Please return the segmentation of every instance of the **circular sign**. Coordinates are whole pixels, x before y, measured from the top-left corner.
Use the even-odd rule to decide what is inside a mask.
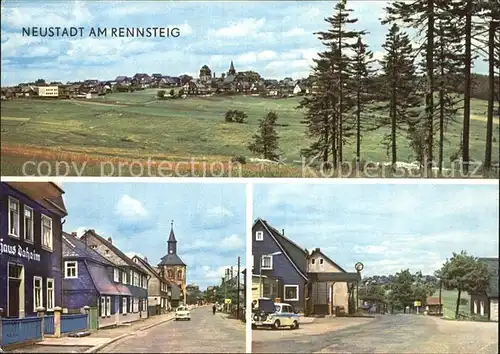
[[[355,267],[356,271],[360,272],[364,269],[364,265],[360,262],[357,262],[355,265]]]

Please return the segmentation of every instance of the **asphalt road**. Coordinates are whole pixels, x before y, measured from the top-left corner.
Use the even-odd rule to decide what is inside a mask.
[[[149,353],[172,352],[209,353],[219,352],[224,353],[245,353],[245,324],[237,320],[227,318],[226,316],[219,313],[213,316],[211,308],[207,307],[191,310],[191,321],[170,321],[121,340],[104,348],[99,352],[106,353]]]
[[[327,331],[319,329],[325,322],[303,324],[301,329],[282,334],[278,333],[273,335],[271,331],[252,331],[252,353],[270,352],[305,353],[333,352],[338,353],[463,353],[494,354],[498,353],[498,323],[482,322],[448,321],[426,316],[410,315],[387,315],[377,317],[371,321],[341,329]],[[318,334],[314,335],[314,326],[318,326]],[[329,319],[328,321],[334,322],[339,319]],[[351,319],[341,319],[346,321]]]

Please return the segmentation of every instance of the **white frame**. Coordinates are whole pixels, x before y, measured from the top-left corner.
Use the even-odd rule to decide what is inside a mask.
[[[55,306],[54,301],[55,303],[55,283],[53,278],[47,278],[46,281],[46,287],[47,311],[53,311]],[[49,295],[49,284],[50,282],[52,286],[51,287],[52,293],[50,297]],[[49,299],[52,303],[52,306],[49,306]]]
[[[299,285],[295,285],[291,284],[287,285],[287,283],[284,287],[283,297],[285,301],[299,301],[299,295],[300,297],[299,290]],[[296,294],[297,294],[296,298],[287,298],[286,295],[286,289],[289,288],[295,288],[296,290]]]
[[[64,278],[67,279],[74,279],[78,278],[78,261],[65,261],[64,264]],[[74,263],[75,265],[75,275],[73,276],[68,276],[68,264],[71,264],[69,263]]]
[[[53,250],[53,222],[52,218],[47,216],[43,214],[41,214],[41,244],[44,249],[51,251]],[[44,219],[50,221],[50,237],[49,241],[50,245],[46,245],[45,242],[44,223]]]
[[[263,241],[263,231],[256,231],[255,238],[256,241]]]
[[[34,276],[33,279],[33,300],[34,312],[37,312],[37,308],[43,307],[43,278],[40,276]],[[40,306],[37,306],[36,299],[36,291],[37,289],[36,284],[36,280],[39,280],[40,282],[40,288],[39,286],[40,292],[40,304],[37,304]]]
[[[120,283],[119,282],[119,277],[120,279],[119,275],[120,275],[119,269],[115,268],[113,268],[113,272],[114,282]]]
[[[23,216],[24,237],[24,241],[30,243],[34,243],[34,209],[26,205],[24,205]],[[26,211],[29,210],[31,214],[31,237],[29,240],[27,237],[27,233],[26,235],[27,230],[26,225]]]
[[[121,303],[122,309],[122,314],[127,314],[128,312],[128,307],[127,309],[128,303],[128,301],[126,296],[123,296],[122,299],[122,305]]]
[[[259,258],[261,258],[261,262],[260,267],[261,270],[272,270],[273,268],[273,256],[271,255],[263,255]],[[270,260],[270,266],[268,267],[264,267],[264,260],[265,258],[269,258]]]
[[[99,317],[104,318],[106,317],[106,298],[105,296],[101,296],[100,299],[100,310]]]
[[[8,200],[8,235],[15,238],[20,238],[20,204],[19,200],[11,197],[9,197]],[[11,216],[11,203],[13,204],[17,204],[17,233],[19,234],[12,233]]]
[[[110,317],[111,315],[111,298],[110,296],[106,296],[105,299],[105,315],[106,317]]]

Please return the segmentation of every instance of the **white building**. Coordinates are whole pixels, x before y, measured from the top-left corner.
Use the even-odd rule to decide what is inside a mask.
[[[58,97],[59,93],[59,89],[58,86],[39,86],[38,89],[38,95],[42,97]]]

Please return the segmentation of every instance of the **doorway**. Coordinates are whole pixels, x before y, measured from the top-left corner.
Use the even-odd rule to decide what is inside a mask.
[[[8,292],[7,317],[20,317],[22,311],[24,314],[24,304],[25,303],[21,304],[21,300],[23,297],[23,267],[20,265],[8,263]]]

